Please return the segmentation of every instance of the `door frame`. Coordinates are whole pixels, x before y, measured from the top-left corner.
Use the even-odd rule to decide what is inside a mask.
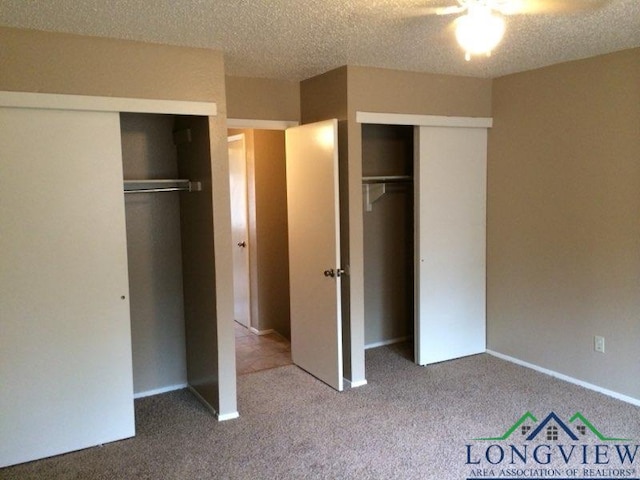
[[[256,273],[258,269],[256,264],[258,240],[256,237],[255,226],[255,202],[252,202],[251,190],[255,186],[251,184],[254,181],[253,166],[251,162],[247,160],[247,180],[249,233],[249,273],[250,295],[249,299],[250,305],[250,321],[249,330],[253,333],[259,335],[273,334],[273,330],[260,330],[253,325],[254,319],[259,318],[259,304]],[[240,130],[276,130],[284,132],[287,128],[294,127],[299,125],[299,121],[271,120],[229,118],[227,118],[227,133],[229,129]]]

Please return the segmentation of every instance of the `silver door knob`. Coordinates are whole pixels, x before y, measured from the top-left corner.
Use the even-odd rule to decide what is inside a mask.
[[[243,242],[238,242],[237,245],[242,248],[245,248],[247,244],[246,243],[245,241],[241,241]]]
[[[326,277],[330,277],[334,278],[336,277],[340,277],[345,274],[345,270],[339,268],[335,270],[333,269],[329,269],[324,271],[324,276]]]

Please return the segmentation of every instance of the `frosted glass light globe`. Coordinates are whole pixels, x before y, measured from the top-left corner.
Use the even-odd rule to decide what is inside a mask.
[[[468,13],[457,20],[456,30],[455,34],[458,42],[465,51],[467,60],[469,60],[471,55],[485,54],[490,55],[491,51],[495,48],[502,38],[505,30],[505,24],[503,18],[492,14],[490,9],[486,8],[470,9]]]

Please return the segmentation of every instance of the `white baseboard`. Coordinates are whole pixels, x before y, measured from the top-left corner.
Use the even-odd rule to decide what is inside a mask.
[[[239,414],[237,411],[229,413],[223,414],[218,413],[197,391],[197,390],[190,385],[189,384],[188,388],[191,393],[201,402],[203,406],[213,413],[219,421],[224,421],[239,418]]]
[[[134,399],[137,399],[155,395],[166,393],[168,392],[182,389],[187,388],[188,385],[185,383],[181,384],[177,384],[156,389],[139,392],[134,394]]]
[[[239,418],[239,413],[237,412],[231,412],[233,413],[223,414],[218,414],[217,417],[218,421],[225,421],[234,419]]]
[[[253,327],[249,327],[249,330],[253,333],[257,335],[265,335],[273,333],[275,333],[275,329],[259,330]]]
[[[360,380],[353,382],[343,377],[343,381],[345,389],[348,389],[355,388],[363,386],[367,384],[367,380],[366,379]]]
[[[640,406],[640,400],[596,385],[566,375],[510,356],[487,349],[486,353],[501,359],[539,372],[579,386],[595,391],[636,406]]]
[[[365,350],[378,347],[404,342],[412,338],[411,336],[407,336],[403,337],[399,337],[397,338],[370,343],[365,345]]]

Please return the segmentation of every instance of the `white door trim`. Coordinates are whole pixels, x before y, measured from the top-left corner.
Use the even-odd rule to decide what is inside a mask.
[[[41,93],[0,91],[0,107],[21,108],[55,109],[89,111],[124,112],[208,116],[217,116],[217,107],[215,102],[199,102],[115,97],[91,96]]]
[[[240,129],[276,130],[285,130],[288,128],[298,126],[300,122],[294,121],[269,120],[247,119],[227,118],[227,128]]]
[[[357,123],[393,125],[421,126],[440,127],[486,128],[492,128],[493,119],[490,117],[467,117],[445,116],[405,114],[367,112],[357,111],[356,116]]]

